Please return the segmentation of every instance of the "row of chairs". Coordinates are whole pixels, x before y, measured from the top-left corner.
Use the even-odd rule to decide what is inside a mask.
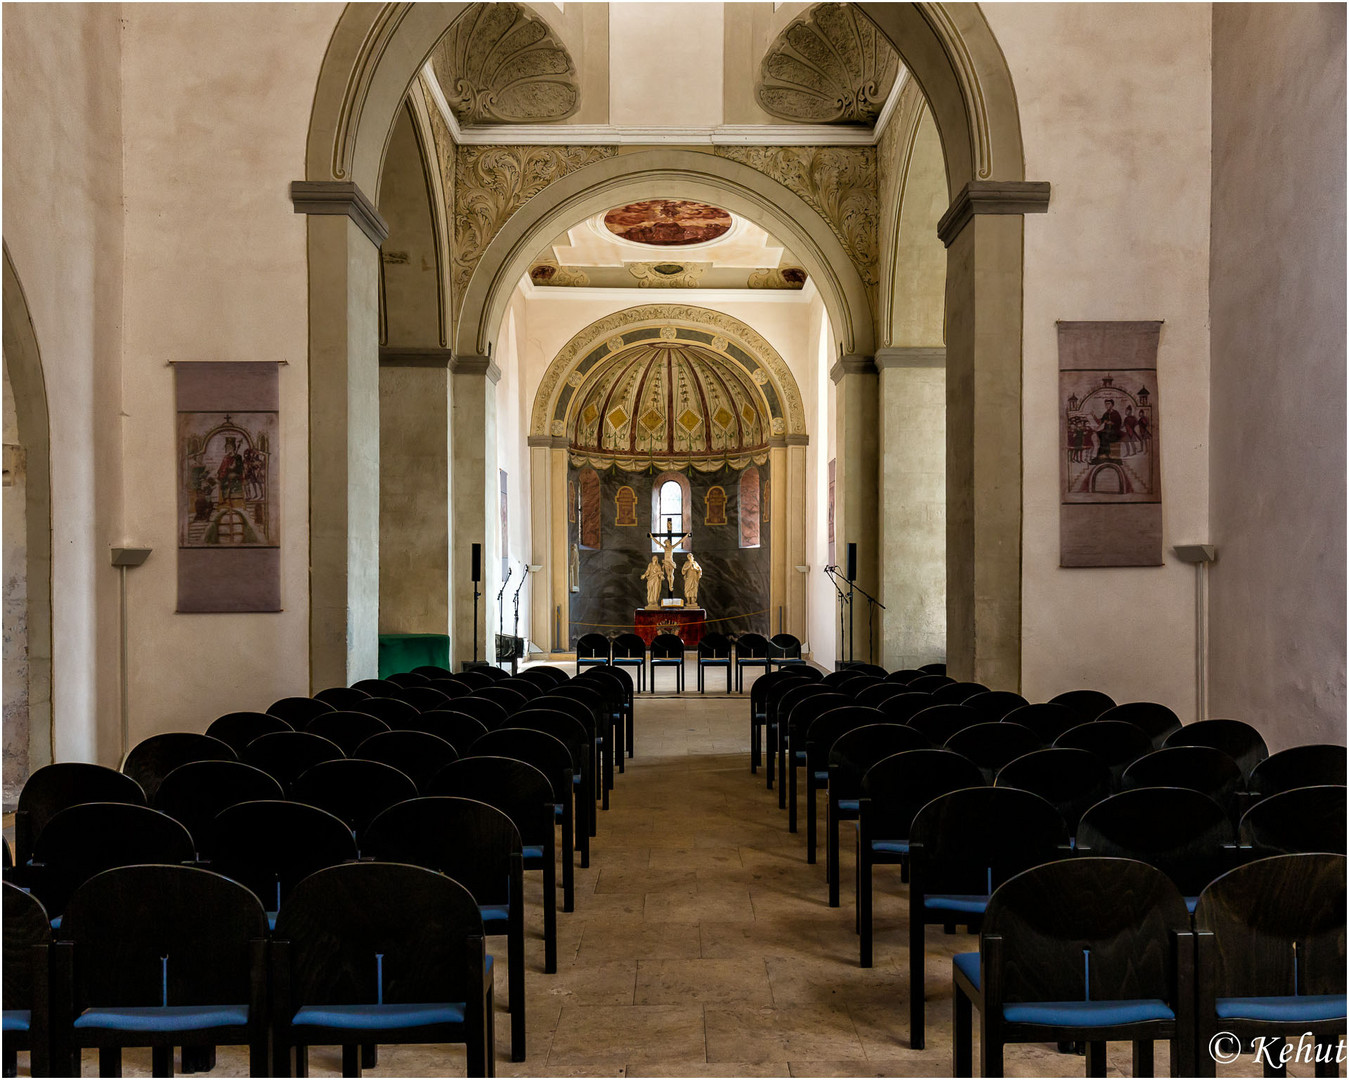
[[[697,683],[699,693],[705,693],[707,673],[719,669],[725,669],[727,694],[731,692],[734,671],[736,692],[742,692],[745,671],[757,669],[770,671],[803,664],[801,640],[786,633],[767,638],[758,633],[742,633],[733,638],[716,632],[702,634],[696,649]],[[635,668],[638,676],[638,691],[642,691],[644,675],[648,670],[652,693],[654,692],[656,668],[669,667],[676,669],[676,689],[682,693],[686,645],[676,634],[663,633],[654,636],[649,652],[643,639],[635,633],[620,634],[611,639],[598,633],[587,633],[576,641],[577,670],[598,665]]]

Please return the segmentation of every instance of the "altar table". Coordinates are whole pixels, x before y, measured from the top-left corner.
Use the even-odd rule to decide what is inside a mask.
[[[680,637],[688,648],[697,648],[705,628],[706,614],[705,608],[638,609],[635,614],[636,632],[649,647],[657,634],[670,633]]]

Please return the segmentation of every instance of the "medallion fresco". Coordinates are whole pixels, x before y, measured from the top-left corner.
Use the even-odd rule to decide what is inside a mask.
[[[656,246],[676,246],[705,243],[723,236],[734,222],[728,211],[693,201],[657,199],[635,203],[609,210],[604,217],[605,227],[616,236],[633,242]]]

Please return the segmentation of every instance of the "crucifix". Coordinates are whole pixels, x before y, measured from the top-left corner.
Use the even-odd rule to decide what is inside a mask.
[[[676,534],[673,530],[672,519],[667,517],[666,528],[664,532],[652,532],[648,534],[652,539],[660,542],[664,549],[663,567],[667,581],[668,596],[672,599],[675,595],[674,588],[675,563],[673,556],[674,548],[685,540],[691,537],[691,533]]]

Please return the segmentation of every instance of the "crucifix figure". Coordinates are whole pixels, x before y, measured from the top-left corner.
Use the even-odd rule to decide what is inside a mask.
[[[672,524],[672,518],[667,518],[667,527],[665,531],[659,533],[653,532],[648,534],[652,539],[660,542],[663,546],[664,551],[663,566],[670,595],[674,596],[675,562],[673,556],[674,548],[690,537],[692,533],[674,534]]]

